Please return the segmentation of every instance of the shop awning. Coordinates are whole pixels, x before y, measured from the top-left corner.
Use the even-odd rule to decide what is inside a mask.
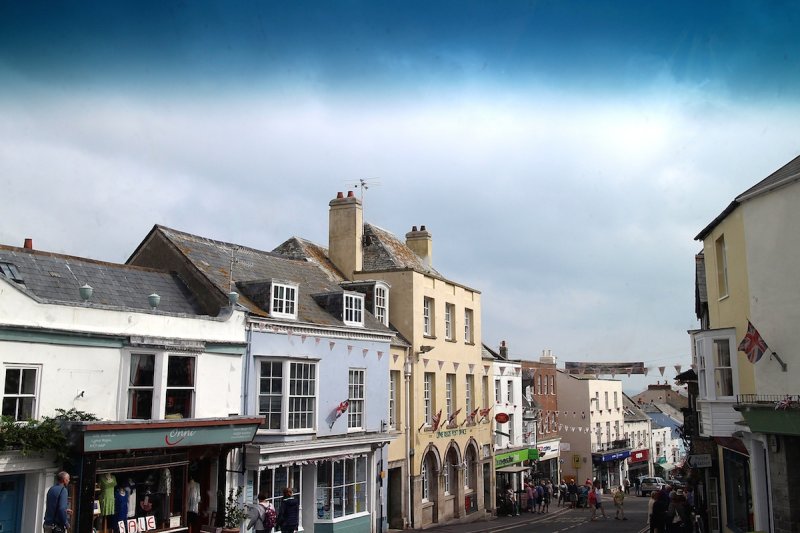
[[[518,466],[508,466],[504,467],[495,469],[497,473],[515,473],[526,472],[530,470],[530,467]]]
[[[668,472],[676,468],[677,465],[668,462],[666,463],[661,463],[656,465],[660,467],[666,472]]]
[[[717,445],[747,456],[749,456],[748,452],[741,440],[735,437],[713,437],[713,438]]]
[[[796,436],[800,436],[800,410],[796,409],[777,409],[772,407],[750,406],[737,409],[742,415],[746,424],[752,433],[774,434]]]

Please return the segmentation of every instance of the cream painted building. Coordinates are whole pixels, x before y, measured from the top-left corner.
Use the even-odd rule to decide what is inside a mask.
[[[491,383],[491,365],[484,364],[481,357],[481,295],[479,291],[445,277],[432,267],[432,237],[424,226],[412,228],[405,236],[404,242],[385,230],[364,222],[361,202],[350,193],[346,198],[342,195],[330,202],[329,241],[327,257],[344,277],[356,284],[376,284],[366,305],[375,307],[374,315],[383,317],[407,342],[407,346],[397,342],[391,349],[390,372],[390,395],[387,418],[390,427],[399,437],[389,446],[388,495],[388,515],[390,526],[421,528],[435,524],[484,518],[494,506],[492,412],[481,418],[479,409],[495,406]]]
[[[627,472],[626,460],[630,455],[631,450],[630,441],[625,435],[624,400],[621,381],[612,379],[599,379],[593,375],[571,375],[558,370],[556,379],[559,392],[559,409],[564,415],[558,422],[577,430],[565,433],[561,442],[568,442],[570,447],[569,460],[566,456],[562,477],[574,477],[579,484],[587,479],[600,480],[604,487],[611,488],[619,485]]]
[[[800,157],[797,157],[734,199],[696,238],[703,243],[703,251],[697,258],[696,306],[702,329],[690,332],[699,389],[697,404],[700,437],[707,439],[702,453],[713,456],[709,465],[700,468],[709,504],[707,531],[795,531],[800,518],[800,504],[793,494],[794,477],[799,461],[796,451],[800,442],[800,408],[797,383],[800,376],[800,329],[799,284],[800,255]],[[770,347],[759,360],[752,362],[738,346],[748,332],[748,319]],[[780,401],[790,399],[784,409]]]

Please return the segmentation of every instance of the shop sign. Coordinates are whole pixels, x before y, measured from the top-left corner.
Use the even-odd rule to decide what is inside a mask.
[[[501,467],[523,462],[529,458],[527,449],[523,450],[519,450],[498,455],[495,456],[495,463],[496,467]]]
[[[436,436],[439,438],[459,436],[467,435],[467,429],[453,429],[450,430],[437,431]]]
[[[645,462],[649,460],[649,450],[645,449],[644,450],[640,450],[632,452],[630,456],[630,463]]]
[[[233,425],[206,427],[158,428],[140,428],[128,430],[106,431],[89,431],[84,434],[84,451],[89,452],[140,449],[154,449],[193,446],[220,444],[234,444],[251,442],[257,429],[257,425]]]
[[[627,450],[605,454],[599,455],[595,455],[593,458],[593,462],[607,462],[616,460],[620,460],[626,458],[630,456],[630,451]]]
[[[581,455],[579,454],[573,454],[572,456],[572,460],[573,468],[578,469],[580,469],[581,465]]]
[[[712,464],[711,454],[695,454],[689,456],[687,463],[689,467],[694,468],[710,468]]]
[[[528,459],[531,460],[537,460],[540,458],[539,454],[538,449],[534,448],[529,448],[528,451]]]

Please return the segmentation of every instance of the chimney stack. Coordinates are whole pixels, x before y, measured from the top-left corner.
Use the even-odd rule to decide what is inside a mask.
[[[501,344],[499,348],[499,354],[502,358],[507,360],[508,358],[508,349],[506,345],[506,341],[501,341]]]
[[[32,238],[25,238],[24,241],[24,249],[33,250],[33,245]]]
[[[342,192],[338,192],[336,198],[330,201],[329,220],[329,232],[328,255],[335,266],[341,271],[345,278],[352,281],[354,277],[354,273],[363,270],[363,256],[362,243],[364,231],[363,226],[363,211],[361,201],[354,195],[353,191],[349,191],[346,198]]]
[[[406,239],[406,244],[415,254],[419,256],[425,267],[432,268],[432,240],[431,233],[427,231],[426,226],[421,225],[418,231],[416,226],[412,226],[412,230],[405,235]]]

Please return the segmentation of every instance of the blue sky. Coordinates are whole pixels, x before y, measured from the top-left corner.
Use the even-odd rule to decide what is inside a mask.
[[[366,193],[366,218],[399,235],[423,223],[434,233],[434,265],[447,276],[483,291],[483,340],[492,347],[507,339],[512,356],[532,358],[549,348],[562,360],[644,361],[647,366],[689,365],[688,329],[696,327],[693,310],[695,235],[737,195],[797,155],[800,126],[797,95],[800,91],[800,4],[789,2],[649,2],[645,1],[527,2],[0,2],[0,182],[4,210],[0,243],[18,245],[31,236],[37,248],[123,262],[154,223],[268,250],[293,234],[326,244],[328,201],[358,178],[380,178]],[[631,381],[631,390],[648,380]]]

